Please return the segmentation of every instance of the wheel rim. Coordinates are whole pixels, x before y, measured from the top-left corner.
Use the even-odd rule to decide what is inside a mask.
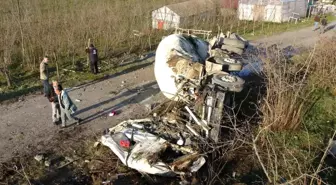
[[[228,75],[224,75],[226,76],[222,76],[220,79],[225,82],[236,82],[237,80],[238,79],[234,76]]]
[[[233,59],[229,58],[225,58],[224,60],[225,62],[234,64],[238,62],[237,61]]]

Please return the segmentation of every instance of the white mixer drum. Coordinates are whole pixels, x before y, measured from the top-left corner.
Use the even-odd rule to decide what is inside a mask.
[[[172,53],[175,55],[182,56],[189,59],[194,62],[199,62],[203,64],[208,56],[208,52],[209,44],[203,40],[193,37],[184,36],[179,34],[174,34],[166,37],[160,42],[156,51],[154,71],[156,80],[162,93],[169,99],[173,100],[177,100],[176,96],[178,89],[175,83],[175,76],[178,75],[173,72],[172,68],[168,66],[167,61],[172,57]]]

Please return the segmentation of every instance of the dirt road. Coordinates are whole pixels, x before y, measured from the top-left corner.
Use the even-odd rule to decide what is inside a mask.
[[[118,76],[113,75],[103,80],[97,82],[93,82],[82,86],[69,89],[69,93],[73,100],[78,99],[82,101],[76,103],[79,108],[77,116],[85,120],[81,126],[82,130],[81,134],[91,134],[101,131],[114,125],[122,120],[136,117],[142,115],[148,111],[146,105],[163,99],[154,77],[153,66],[154,57],[151,57],[142,62],[149,64],[144,67],[127,72]],[[0,162],[8,159],[18,154],[29,152],[38,152],[52,140],[53,136],[59,132],[60,128],[51,124],[51,108],[49,103],[46,98],[41,95],[35,96],[26,96],[23,100],[7,105],[0,105]],[[313,32],[311,27],[300,30],[260,39],[251,43],[257,44],[260,43],[279,43],[283,46],[290,45],[297,45],[312,46],[320,37],[318,32]],[[117,116],[109,117],[108,114],[111,110],[116,110],[119,112]],[[332,30],[321,36],[332,36],[336,33]],[[72,127],[65,129],[72,129]]]
[[[276,44],[277,44],[283,47],[289,46],[290,45],[295,47],[296,46],[300,46],[311,47],[322,37],[327,37],[336,36],[336,30],[335,28],[336,24],[336,20],[335,22],[331,22],[327,27],[326,29],[326,33],[319,35],[319,30],[313,31],[313,26],[306,28],[302,29],[283,33],[269,37],[261,38],[251,43]]]

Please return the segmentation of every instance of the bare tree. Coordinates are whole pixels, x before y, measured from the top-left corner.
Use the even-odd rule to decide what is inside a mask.
[[[14,46],[16,35],[17,32],[8,24],[5,22],[9,22],[8,17],[4,16],[2,20],[2,28],[5,30],[2,30],[3,35],[2,36],[0,42],[1,45],[0,50],[0,71],[2,75],[4,75],[5,78],[7,82],[7,86],[12,86],[12,83],[11,76],[9,68],[12,62],[12,60],[11,55],[14,49]]]

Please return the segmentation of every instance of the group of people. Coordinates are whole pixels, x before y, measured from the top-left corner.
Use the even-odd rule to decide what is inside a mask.
[[[62,122],[61,127],[63,128],[67,126],[67,121],[75,122],[78,126],[82,120],[74,116],[75,111],[76,112],[77,108],[68,94],[63,88],[61,84],[57,81],[53,81],[49,85],[49,75],[48,64],[49,60],[48,56],[45,56],[40,64],[40,78],[42,82],[43,86],[43,91],[44,95],[50,103],[52,108],[52,120],[53,124],[58,125],[59,122]],[[94,74],[98,74],[98,51],[93,44],[89,44],[91,45],[85,49],[89,56],[91,72]]]
[[[325,30],[328,23],[327,22],[327,17],[325,14],[322,18],[322,20],[320,16],[321,15],[316,15],[314,18],[314,30],[312,31],[315,31],[319,29],[320,29],[320,34],[325,33]],[[321,23],[321,26],[318,25]]]

